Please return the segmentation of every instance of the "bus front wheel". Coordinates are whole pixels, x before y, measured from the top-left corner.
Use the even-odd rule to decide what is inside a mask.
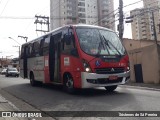
[[[109,92],[113,92],[117,87],[117,85],[113,85],[115,86],[106,86],[105,89]]]
[[[74,83],[72,76],[70,74],[66,74],[64,77],[64,89],[69,93],[73,94],[75,92]]]

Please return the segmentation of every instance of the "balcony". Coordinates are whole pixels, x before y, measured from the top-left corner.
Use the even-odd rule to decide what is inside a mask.
[[[78,13],[78,17],[82,18],[86,18],[86,15],[83,13]]]

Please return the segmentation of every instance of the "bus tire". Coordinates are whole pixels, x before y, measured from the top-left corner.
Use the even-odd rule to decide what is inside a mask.
[[[37,81],[35,81],[34,76],[32,73],[30,77],[30,82],[31,86],[36,86],[37,85]]]
[[[64,84],[64,90],[71,94],[75,93],[74,82],[72,76],[69,74],[65,74],[64,77],[64,81],[63,86]]]
[[[113,85],[115,86],[106,86],[105,89],[109,92],[113,92],[117,87],[117,85]]]

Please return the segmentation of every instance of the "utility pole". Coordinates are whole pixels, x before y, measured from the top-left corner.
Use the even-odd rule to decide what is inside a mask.
[[[20,59],[20,46],[12,46],[14,47],[18,47],[19,51],[18,49],[19,57],[19,61]]]
[[[153,24],[153,30],[154,38],[157,45],[157,37],[155,25],[154,16],[153,10],[152,12],[151,10]]]
[[[123,18],[124,14],[123,16],[123,0],[119,0],[119,26],[118,24],[119,37],[122,41],[123,37],[123,33],[124,29]]]
[[[17,36],[24,39],[25,39],[26,43],[28,39],[28,37],[24,36]]]
[[[15,47],[19,47],[19,58],[18,56],[19,60],[19,64],[20,62],[20,48],[21,44],[17,42],[16,40],[11,37],[8,37],[8,38],[13,40],[20,45],[18,46],[13,46]]]
[[[36,31],[42,32],[46,33],[44,32],[49,32],[49,17],[43,16],[41,16],[35,15],[36,20],[35,20],[34,24],[36,24]],[[37,24],[40,24],[41,25],[41,29],[39,29],[37,28]],[[46,29],[42,29],[43,24],[44,26],[45,24],[47,28]]]

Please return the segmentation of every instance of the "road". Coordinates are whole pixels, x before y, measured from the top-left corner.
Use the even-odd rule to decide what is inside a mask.
[[[0,94],[3,94],[4,98],[5,96],[4,92],[5,93],[9,94],[26,103],[39,110],[44,111],[160,111],[160,91],[156,91],[141,89],[137,89],[126,87],[121,86],[116,89],[115,92],[111,93],[107,93],[105,89],[104,88],[90,89],[78,91],[79,92],[75,95],[71,95],[64,92],[62,88],[58,86],[48,85],[41,85],[37,87],[33,87],[29,84],[29,80],[27,79],[22,79],[21,77],[17,78],[11,77],[6,77],[2,75],[0,75]],[[18,106],[18,102],[16,103],[10,96],[9,101],[13,101],[16,106]],[[141,117],[141,119],[146,119],[150,120],[152,118],[145,118]],[[129,118],[118,118],[123,120]],[[113,120],[115,119],[116,120],[117,118],[111,118],[109,118]],[[132,117],[132,119],[138,119],[133,117]],[[153,120],[157,119],[159,118],[153,118]],[[106,119],[104,118],[99,118],[102,119]]]

